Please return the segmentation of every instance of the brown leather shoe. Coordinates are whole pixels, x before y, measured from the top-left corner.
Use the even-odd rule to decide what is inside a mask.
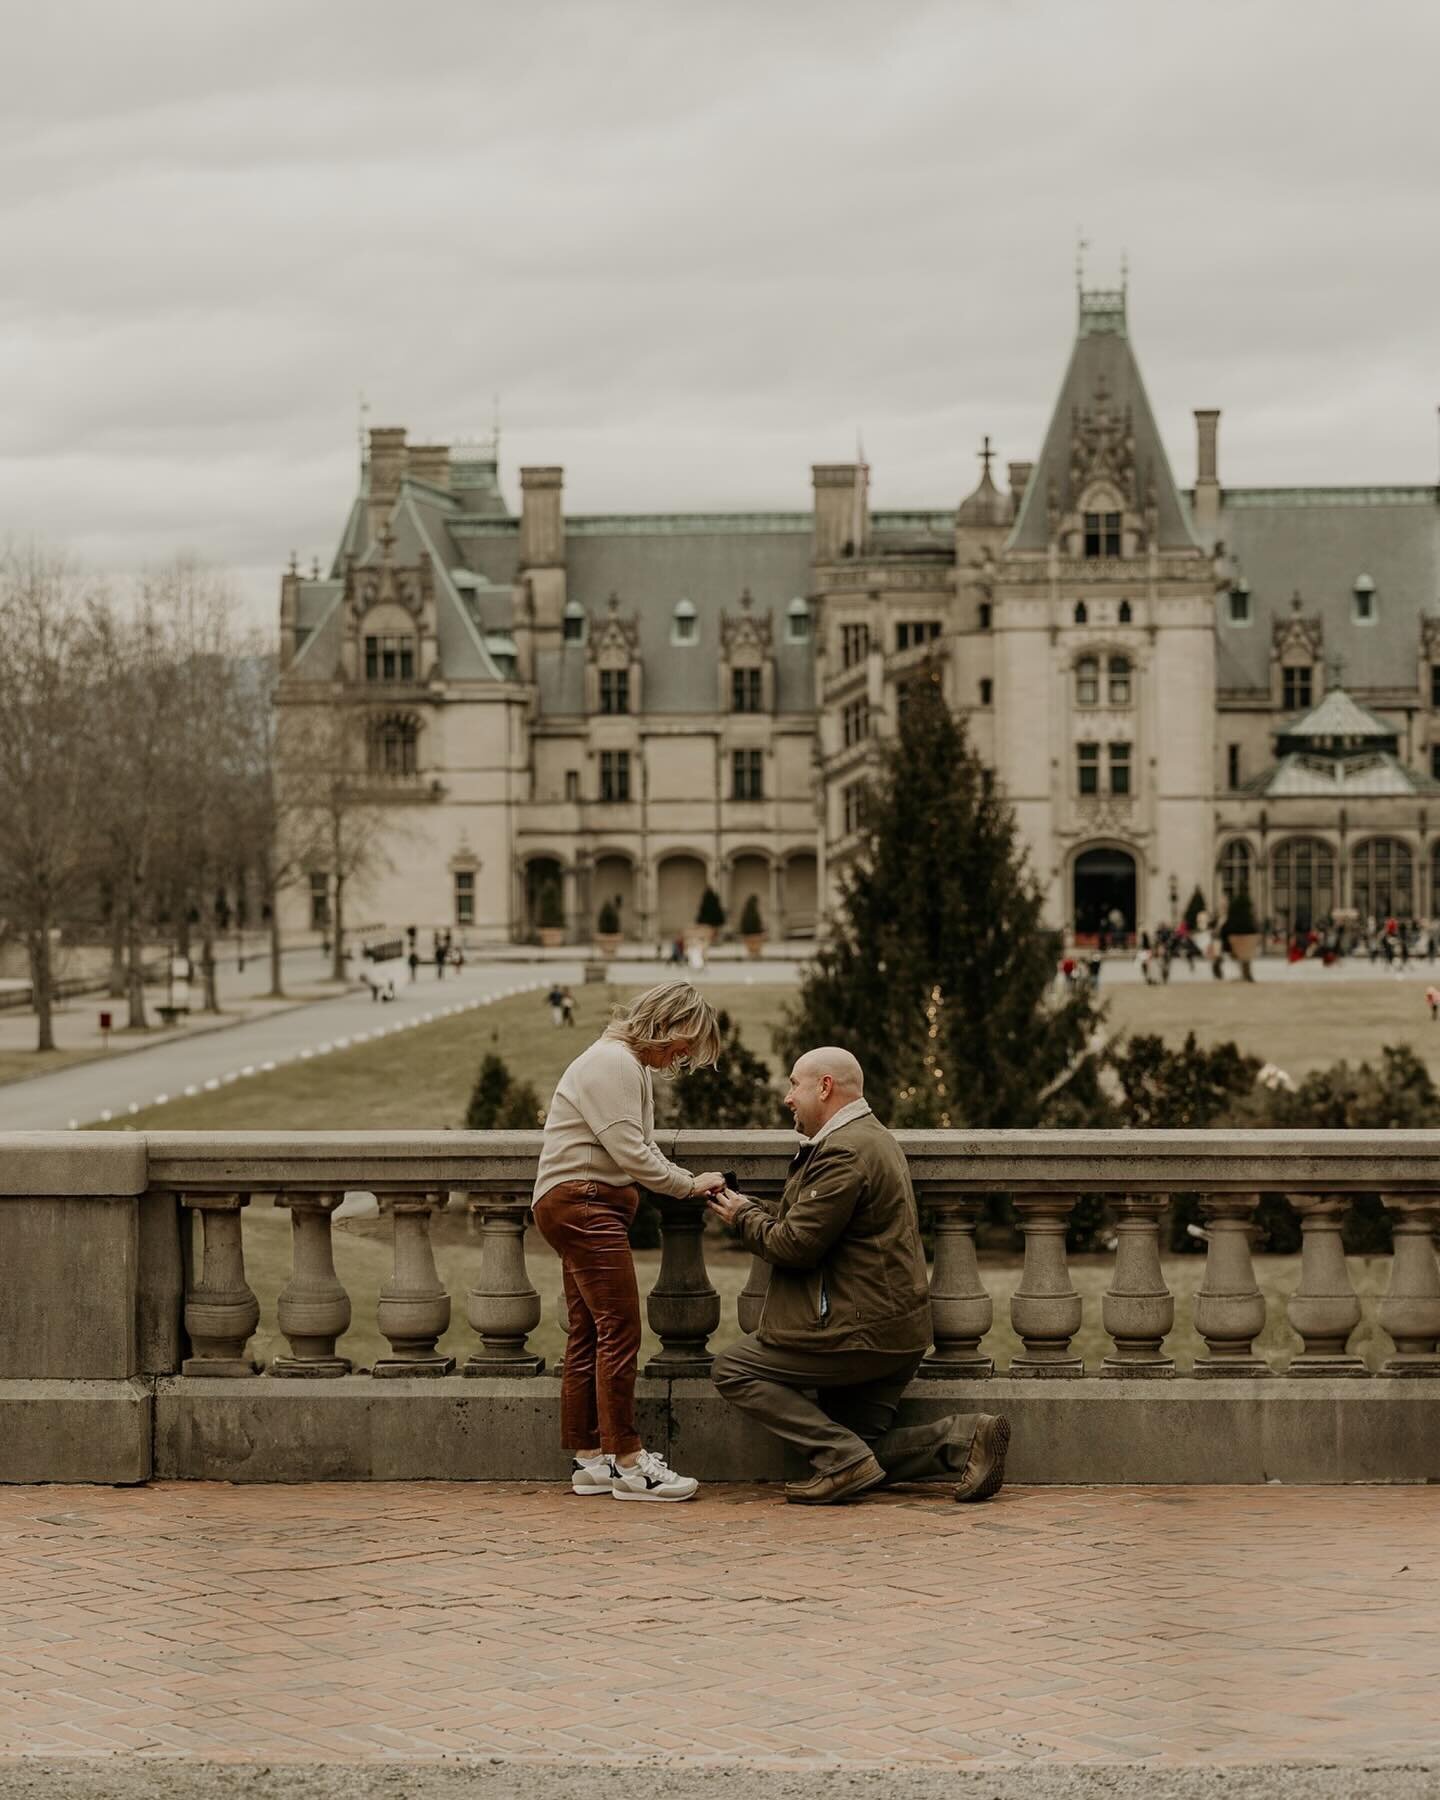
[[[1010,1427],[1007,1418],[997,1415],[981,1415],[962,1476],[954,1491],[954,1499],[958,1502],[973,1502],[986,1500],[998,1492],[1003,1483],[1005,1460],[1010,1438]]]
[[[806,1505],[822,1505],[835,1504],[855,1497],[882,1482],[886,1472],[872,1454],[863,1459],[838,1472],[819,1475],[805,1483],[785,1483],[785,1500],[790,1503]]]

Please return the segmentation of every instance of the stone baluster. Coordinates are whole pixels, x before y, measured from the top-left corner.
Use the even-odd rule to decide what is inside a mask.
[[[290,1345],[290,1355],[273,1358],[268,1373],[278,1377],[317,1378],[340,1377],[350,1372],[351,1362],[336,1353],[336,1342],[351,1323],[351,1300],[335,1274],[330,1218],[345,1197],[339,1192],[323,1193],[299,1193],[277,1196],[276,1204],[291,1211],[293,1256],[292,1275],[277,1301],[277,1320]]]
[[[713,1359],[707,1347],[710,1334],[719,1326],[721,1299],[707,1277],[702,1240],[705,1212],[703,1199],[681,1199],[657,1194],[652,1196],[661,1213],[662,1255],[657,1278],[647,1298],[647,1320],[660,1342],[660,1351],[644,1366],[645,1375],[665,1379],[708,1376]]]
[[[381,1209],[393,1219],[393,1275],[380,1289],[377,1310],[377,1327],[390,1344],[392,1355],[377,1359],[372,1368],[373,1377],[444,1376],[454,1370],[455,1358],[438,1352],[437,1341],[450,1325],[451,1298],[439,1281],[430,1229],[433,1212],[443,1208],[448,1196],[438,1193],[381,1197]]]
[[[1084,1374],[1083,1358],[1069,1354],[1070,1341],[1082,1321],[1081,1301],[1070,1280],[1065,1245],[1067,1222],[1076,1200],[1073,1194],[1018,1195],[1012,1203],[1026,1243],[1021,1282],[1011,1299],[1011,1321],[1025,1348],[1011,1360],[1008,1373],[1017,1378],[1077,1378]]]
[[[259,1321],[259,1304],[245,1277],[241,1213],[249,1203],[249,1194],[181,1195],[182,1206],[200,1214],[203,1224],[203,1254],[201,1278],[188,1288],[184,1303],[184,1322],[193,1353],[182,1361],[182,1374],[243,1378],[257,1375],[257,1365],[244,1354]],[[192,1267],[193,1244],[186,1258],[187,1273]]]
[[[1168,1205],[1168,1196],[1156,1194],[1125,1194],[1115,1201],[1117,1249],[1111,1284],[1102,1297],[1102,1323],[1114,1342],[1114,1351],[1103,1359],[1100,1372],[1103,1377],[1165,1378],[1174,1375],[1174,1359],[1164,1353],[1163,1342],[1175,1323],[1175,1300],[1165,1284],[1159,1248],[1160,1219]]]
[[[744,1286],[737,1298],[737,1317],[742,1333],[752,1333],[758,1326],[768,1289],[771,1270],[771,1265],[757,1255],[752,1255],[749,1272]],[[751,1196],[770,1200],[777,1199],[784,1185],[776,1182],[746,1181],[744,1191]]]
[[[1259,1194],[1213,1194],[1202,1198],[1202,1212],[1209,1237],[1203,1281],[1194,1301],[1194,1327],[1204,1340],[1208,1354],[1194,1362],[1195,1377],[1268,1377],[1274,1373],[1267,1362],[1253,1352],[1253,1340],[1265,1327],[1265,1301],[1255,1282],[1249,1239]]]
[[[1377,1312],[1378,1323],[1393,1339],[1395,1354],[1382,1365],[1380,1374],[1393,1377],[1440,1376],[1440,1270],[1437,1266],[1433,1235],[1440,1225],[1440,1193],[1387,1195],[1383,1202],[1393,1217],[1394,1247],[1389,1283]]]
[[[918,1367],[917,1375],[924,1378],[986,1379],[994,1374],[994,1360],[980,1351],[980,1342],[993,1323],[993,1305],[980,1280],[975,1239],[976,1228],[983,1212],[983,1199],[938,1183],[928,1183],[924,1198],[934,1237],[934,1256],[930,1287],[933,1351]]]
[[[468,1206],[480,1218],[482,1245],[476,1284],[467,1294],[467,1319],[481,1340],[481,1347],[466,1359],[462,1372],[469,1377],[540,1375],[545,1369],[545,1359],[528,1349],[528,1334],[541,1321],[541,1300],[528,1275],[523,1237],[531,1216],[529,1195],[480,1193],[470,1195]]]
[[[1350,1279],[1341,1236],[1344,1216],[1350,1204],[1347,1194],[1289,1195],[1289,1202],[1300,1216],[1302,1233],[1302,1258],[1299,1285],[1287,1303],[1288,1320],[1303,1342],[1303,1351],[1292,1359],[1285,1373],[1293,1377],[1368,1377],[1369,1371],[1362,1357],[1345,1353],[1348,1340],[1361,1318],[1361,1306]]]

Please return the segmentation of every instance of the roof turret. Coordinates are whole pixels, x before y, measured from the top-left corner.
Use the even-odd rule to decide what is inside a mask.
[[[987,434],[979,455],[982,462],[982,476],[979,485],[959,506],[956,516],[956,524],[963,527],[1002,528],[1009,525],[1012,516],[1010,499],[996,488],[991,475],[991,462],[995,453]]]

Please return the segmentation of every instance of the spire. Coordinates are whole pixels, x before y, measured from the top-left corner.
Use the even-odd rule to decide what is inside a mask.
[[[1121,496],[1123,510],[1146,522],[1152,542],[1162,549],[1196,549],[1128,335],[1126,273],[1119,288],[1085,288],[1079,261],[1077,333],[1056,405],[1009,541],[1011,550],[1046,550],[1051,538],[1051,496],[1057,518],[1077,512],[1085,489],[1098,480]]]
[[[1011,511],[1009,499],[995,487],[990,466],[996,454],[987,433],[977,454],[982,464],[982,473],[979,485],[961,504],[957,511],[956,522],[958,526],[1002,527],[1010,523]]]

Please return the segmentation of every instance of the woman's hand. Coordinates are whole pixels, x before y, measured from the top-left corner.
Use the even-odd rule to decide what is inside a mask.
[[[695,1197],[717,1193],[726,1186],[723,1172],[711,1171],[695,1175],[692,1180],[691,1197]]]

